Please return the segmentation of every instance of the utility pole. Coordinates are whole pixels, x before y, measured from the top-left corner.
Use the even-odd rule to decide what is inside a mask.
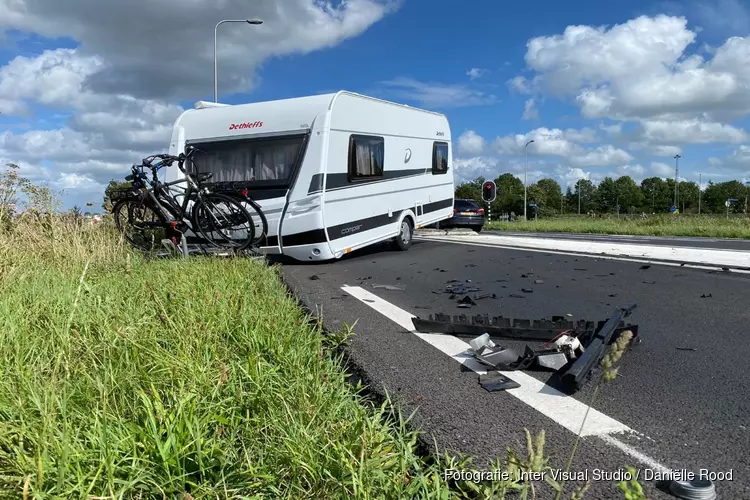
[[[700,216],[701,212],[701,201],[702,195],[701,197],[702,191],[702,174],[699,174],[699,200],[698,213]]]
[[[655,185],[653,182],[651,186],[652,196],[652,213],[655,213]]]
[[[577,188],[578,194],[578,215],[582,214],[581,213],[581,194],[580,183],[581,179],[579,179]]]
[[[527,180],[528,160],[528,156],[527,149],[529,145],[535,141],[532,139],[527,142],[524,147],[525,153],[525,162],[524,185],[524,220],[527,220]]]
[[[675,187],[674,204],[676,211],[678,208],[678,160],[682,157],[678,154],[674,156],[675,162]]]

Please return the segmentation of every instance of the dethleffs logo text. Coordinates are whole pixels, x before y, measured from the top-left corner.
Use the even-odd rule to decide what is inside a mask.
[[[230,125],[229,130],[237,130],[262,127],[264,122],[260,121],[256,121],[254,122],[247,122],[243,123],[235,124],[234,123]]]

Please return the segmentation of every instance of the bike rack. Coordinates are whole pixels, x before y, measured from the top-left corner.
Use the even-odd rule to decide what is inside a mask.
[[[186,238],[182,236],[179,247],[174,244],[171,240],[167,239],[162,239],[161,242],[162,246],[171,254],[175,255],[175,257],[178,253],[181,257],[185,258],[189,256],[189,250],[187,246]]]

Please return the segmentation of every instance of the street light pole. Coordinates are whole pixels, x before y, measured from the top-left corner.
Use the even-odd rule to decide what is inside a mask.
[[[701,203],[702,183],[702,174],[699,174],[699,200],[698,213],[700,216],[701,212]]]
[[[582,214],[581,213],[581,189],[580,185],[581,179],[579,178],[577,189],[578,193],[578,215]]]
[[[223,20],[217,23],[215,27],[214,34],[214,102],[218,104],[218,76],[217,53],[217,34],[218,28],[221,24],[226,23],[247,23],[253,25],[259,25],[263,23],[263,20],[251,19],[246,19],[244,20]]]
[[[675,187],[674,204],[676,211],[678,208],[677,204],[678,202],[678,160],[682,157],[678,154],[674,156],[675,162]]]
[[[525,153],[525,162],[524,185],[524,220],[527,220],[527,180],[528,160],[528,156],[527,149],[529,145],[535,141],[532,139],[527,142],[524,147]]]

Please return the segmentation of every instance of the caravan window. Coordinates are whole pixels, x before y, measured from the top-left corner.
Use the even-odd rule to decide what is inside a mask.
[[[433,147],[432,174],[445,174],[448,170],[448,144],[444,142],[434,142]]]
[[[214,173],[209,182],[232,182],[243,181],[253,184],[266,185],[287,184],[291,179],[297,158],[304,141],[304,136],[293,137],[237,140],[232,140],[194,144],[199,150],[194,155],[195,166],[198,172],[209,172]]]
[[[384,159],[384,139],[381,137],[357,135],[350,136],[348,170],[350,181],[378,178],[383,177]]]

